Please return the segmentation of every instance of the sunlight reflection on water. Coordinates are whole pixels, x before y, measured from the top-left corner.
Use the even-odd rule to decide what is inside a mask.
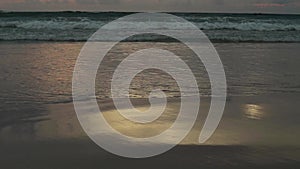
[[[263,117],[265,113],[263,111],[263,106],[254,104],[246,104],[244,108],[245,112],[245,116],[250,119],[259,120],[261,120]]]

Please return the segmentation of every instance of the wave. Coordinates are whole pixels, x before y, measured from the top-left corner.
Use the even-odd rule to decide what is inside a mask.
[[[75,12],[62,12],[60,13],[0,13],[0,40],[4,41],[9,40],[65,41],[85,41],[98,29],[107,23],[129,13],[97,13]],[[243,15],[221,14],[176,14],[194,23],[197,27],[205,32],[209,38],[214,41],[255,42],[300,42],[300,16],[296,15]],[[154,22],[150,25],[138,21],[135,23],[144,28],[151,28],[158,25],[165,26],[170,26],[176,29],[185,29],[183,24],[172,22]],[[144,37],[141,39],[135,39],[132,41],[165,41],[167,40],[155,37]],[[129,29],[125,22],[119,25],[118,29],[126,28]]]
[[[204,23],[196,23],[197,27],[203,30],[232,30],[251,31],[300,31],[300,25],[291,25],[293,24],[288,25],[275,23],[269,23],[249,22],[241,23],[225,22],[212,23],[206,22],[202,22]]]
[[[0,28],[19,28],[32,30],[37,29],[45,29],[52,30],[50,29],[57,30],[63,30],[82,29],[95,29],[99,28],[104,25],[104,23],[100,21],[87,21],[83,19],[80,21],[57,21],[53,20],[47,21],[34,21],[36,20],[30,21],[15,21],[1,22],[0,24]]]
[[[89,29],[98,29],[102,26],[108,22],[102,21],[93,21],[86,18],[77,18],[77,20],[67,21],[59,19],[42,21],[38,20],[22,21],[4,21],[0,22],[0,28],[16,28],[29,29],[29,30],[33,29],[63,30],[67,30],[80,29],[84,30]],[[206,30],[229,30],[252,31],[300,31],[300,24],[293,24],[275,23],[253,22],[254,21],[248,22],[237,23],[233,22],[210,22],[207,21],[203,22],[193,22],[199,29]],[[156,22],[158,23],[153,23],[152,22],[153,26],[161,24],[165,25],[169,25],[175,28],[181,29],[184,28],[180,23],[162,23]],[[140,26],[145,26],[143,22],[138,22],[136,23],[142,25]],[[151,24],[147,27],[151,28]],[[126,24],[122,25],[126,27]]]

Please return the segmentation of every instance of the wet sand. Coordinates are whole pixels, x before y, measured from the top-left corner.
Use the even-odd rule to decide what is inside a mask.
[[[0,134],[1,138],[0,151],[1,166],[4,168],[52,168],[297,168],[300,164],[300,138],[298,132],[300,128],[298,112],[298,103],[300,96],[296,95],[268,95],[264,96],[232,97],[228,98],[223,118],[218,128],[212,137],[204,144],[198,144],[197,141],[201,128],[209,107],[209,98],[202,98],[200,112],[195,125],[193,129],[187,137],[177,146],[171,150],[161,155],[145,159],[129,159],[117,156],[105,151],[90,140],[83,131],[77,119],[72,103],[60,104],[54,104],[44,105],[49,115],[41,116],[35,120],[44,119],[36,123],[31,131],[23,132],[26,130],[17,130],[15,126],[11,125],[2,129]],[[99,103],[101,109],[109,120],[111,114],[114,114],[113,104],[109,101]],[[127,129],[123,131],[132,131],[125,134],[144,134],[147,127],[138,128],[128,124],[128,122],[124,122]],[[158,124],[152,124],[152,128],[163,129],[170,123],[170,119],[166,118],[158,119]],[[134,99],[133,104],[138,107],[147,107],[147,101],[140,99]],[[169,100],[169,107],[168,111],[175,110],[179,103],[175,100]],[[115,125],[115,128],[122,130],[122,125]]]

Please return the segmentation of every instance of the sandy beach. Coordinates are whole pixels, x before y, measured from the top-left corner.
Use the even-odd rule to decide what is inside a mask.
[[[39,117],[35,119],[24,119],[24,123],[30,123],[31,120],[37,120],[30,131],[24,129],[25,124],[18,126],[10,125],[1,130],[1,165],[7,168],[74,168],[74,165],[79,168],[83,167],[92,168],[142,168],[171,167],[176,168],[198,168],[202,167],[209,168],[294,168],[300,164],[300,139],[298,135],[299,127],[297,112],[297,105],[300,95],[270,95],[267,96],[230,97],[227,103],[223,118],[217,130],[209,141],[204,144],[198,144],[197,142],[202,125],[209,107],[209,98],[203,98],[199,115],[193,129],[187,137],[177,146],[173,149],[159,156],[145,159],[130,159],[119,157],[108,152],[99,147],[89,139],[82,129],[77,119],[72,103],[60,104],[54,104],[44,105],[48,115]],[[128,135],[132,132],[142,137],[147,137],[142,135],[146,131],[156,127],[156,133],[159,128],[162,128],[170,122],[168,118],[163,118],[158,120],[148,128],[139,126],[130,125],[125,120],[114,124],[117,129],[128,131]],[[111,102],[107,101],[98,104],[103,107],[103,114],[107,114],[108,121],[116,117],[112,115],[115,111]],[[138,108],[147,107],[147,102],[142,99],[137,99],[132,101]],[[169,101],[170,107],[168,110],[171,115],[177,112],[172,112],[172,108],[176,109],[178,102],[174,99]],[[17,159],[18,163],[14,163]]]

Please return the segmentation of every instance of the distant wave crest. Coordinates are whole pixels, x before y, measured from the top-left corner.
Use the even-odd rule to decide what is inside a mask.
[[[122,14],[110,13],[70,13],[48,13],[36,16],[32,13],[24,15],[15,13],[11,14],[0,14],[0,40],[32,40],[55,41],[84,41],[88,39],[91,34],[105,24],[117,18]],[[211,40],[228,41],[233,41],[282,42],[300,42],[300,16],[260,15],[221,15],[207,14],[203,15],[197,14],[184,14],[183,17],[192,22],[200,29],[204,31]],[[180,29],[184,29],[180,23],[168,22],[163,23],[151,23],[154,24],[162,24]],[[165,40],[160,37],[144,37],[144,40],[160,41]],[[156,25],[145,25],[145,23],[136,21],[137,23],[150,28]],[[118,28],[126,27],[126,22]],[[138,41],[143,40],[143,36],[138,39],[133,39]]]

